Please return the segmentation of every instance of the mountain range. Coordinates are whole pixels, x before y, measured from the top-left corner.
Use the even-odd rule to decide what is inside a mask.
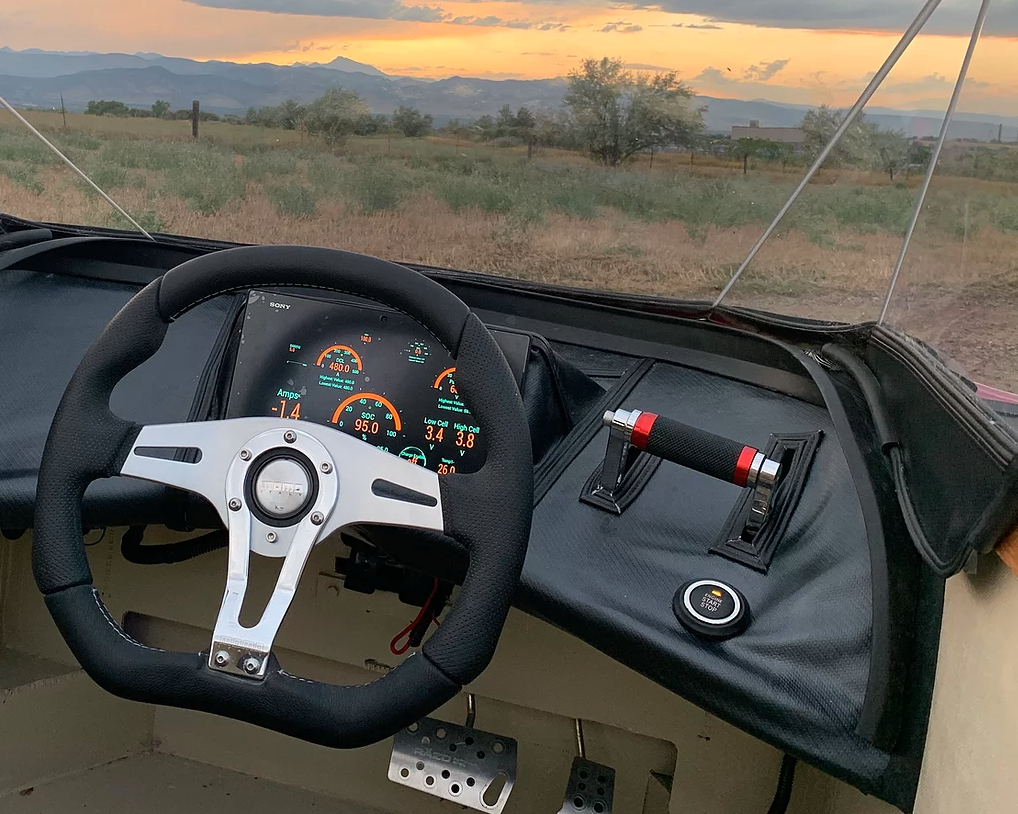
[[[34,49],[19,51],[0,46],[0,94],[17,107],[58,108],[62,97],[69,111],[82,111],[90,100],[113,98],[131,106],[148,107],[159,98],[170,102],[173,109],[190,108],[192,100],[199,99],[205,111],[243,114],[248,108],[278,104],[290,97],[306,103],[333,87],[345,87],[362,95],[374,112],[389,113],[400,105],[410,105],[432,114],[438,125],[454,117],[469,119],[495,112],[504,105],[552,110],[560,106],[566,86],[565,78],[526,80],[495,80],[455,76],[436,80],[387,75],[376,68],[340,56],[331,62],[288,65],[235,63],[227,61],[199,61],[150,53],[106,54],[87,52],[53,52]],[[732,126],[758,120],[763,127],[795,127],[809,106],[774,102],[698,96],[696,102],[707,107],[705,122],[710,132],[729,133]],[[896,129],[917,137],[935,136],[943,113],[931,110],[907,111],[876,107],[866,109],[867,117],[883,129]],[[1018,140],[1018,118],[961,113],[951,125],[951,138],[995,139],[1002,124],[1004,141]]]

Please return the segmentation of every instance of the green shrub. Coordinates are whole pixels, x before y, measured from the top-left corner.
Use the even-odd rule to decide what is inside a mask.
[[[370,160],[357,165],[349,177],[349,185],[348,194],[358,203],[363,214],[372,214],[380,211],[396,209],[408,189],[413,186],[409,178],[399,165],[376,160]]]
[[[246,156],[243,166],[243,176],[250,180],[260,181],[270,177],[282,175],[293,176],[299,171],[299,164],[297,156],[292,151],[274,150]]]
[[[128,173],[122,168],[117,166],[107,165],[98,167],[88,174],[92,181],[104,191],[127,185]]]
[[[44,186],[38,176],[35,166],[21,162],[0,160],[0,172],[14,183],[36,194],[41,194],[44,190]]]
[[[44,144],[34,135],[26,131],[0,128],[0,160],[39,165],[53,165],[59,163],[60,159]]]
[[[297,181],[293,181],[288,184],[266,187],[266,193],[276,212],[280,215],[302,218],[313,218],[317,213],[317,198],[314,190],[310,187]]]
[[[234,163],[232,156],[215,150],[195,145],[191,150],[181,153],[179,164],[167,170],[167,188],[171,193],[185,200],[192,209],[202,214],[215,214],[234,201],[245,198],[245,185],[240,173]]]

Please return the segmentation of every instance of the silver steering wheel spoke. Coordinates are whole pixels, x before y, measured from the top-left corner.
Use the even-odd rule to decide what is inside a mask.
[[[211,501],[228,529],[228,572],[226,588],[212,637],[208,666],[214,670],[255,679],[264,678],[272,645],[297,589],[303,570],[314,546],[335,531],[354,524],[386,524],[442,531],[444,527],[438,475],[329,427],[277,419],[245,418],[228,420],[144,426],[121,469],[121,474],[191,490]],[[274,590],[258,622],[249,628],[241,624],[240,615],[246,593],[251,552],[284,559]]]

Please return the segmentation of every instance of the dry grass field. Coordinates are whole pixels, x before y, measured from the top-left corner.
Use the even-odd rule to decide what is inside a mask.
[[[202,139],[192,142],[189,122],[69,115],[65,131],[59,114],[36,112],[28,117],[150,230],[249,242],[304,243],[346,248],[391,258],[572,285],[704,299],[716,295],[796,183],[798,168],[754,167],[743,177],[741,166],[686,154],[658,154],[651,169],[647,155],[626,169],[604,170],[571,152],[544,150],[529,162],[524,148],[501,148],[449,139],[355,138],[333,151],[302,141],[299,132],[208,122],[201,125]],[[1018,391],[1018,184],[954,177],[936,179],[892,306],[891,321],[948,352],[979,381]],[[856,321],[876,319],[914,199],[918,178],[894,185],[875,172],[822,172],[731,294],[730,303],[817,318]],[[0,211],[43,221],[124,226],[106,204],[8,116],[0,115]]]

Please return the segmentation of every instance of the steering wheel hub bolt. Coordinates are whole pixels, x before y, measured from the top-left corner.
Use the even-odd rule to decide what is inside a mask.
[[[230,654],[225,650],[218,650],[214,656],[214,663],[219,667],[223,667],[227,666],[230,660]]]
[[[242,668],[244,672],[250,675],[254,675],[258,672],[261,665],[261,660],[254,656],[247,656],[242,663]]]
[[[228,504],[230,511],[239,511],[242,507],[242,503],[240,499],[236,498],[231,498]]]
[[[310,517],[311,521],[314,525],[321,525],[324,521],[324,516],[319,512],[313,512]]]
[[[268,531],[266,534],[266,541],[270,543],[276,542],[278,538],[276,533],[272,531]]]
[[[240,453],[240,458],[245,461],[251,460],[251,452],[246,449],[242,449]]]
[[[320,467],[322,472],[326,474],[331,473],[332,469],[332,465],[328,462],[323,462]]]
[[[291,444],[295,442],[297,438],[296,434],[293,430],[288,430],[284,432],[283,437],[285,442]]]

